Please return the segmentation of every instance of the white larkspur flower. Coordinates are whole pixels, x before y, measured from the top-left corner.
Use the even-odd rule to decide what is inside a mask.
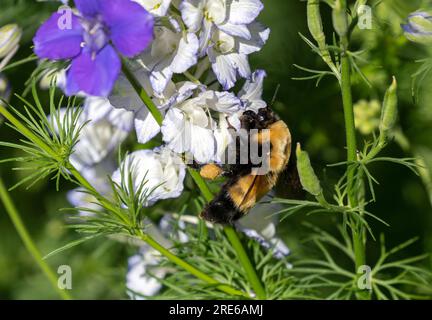
[[[160,254],[155,250],[147,247],[142,249],[140,253],[133,256],[128,259],[128,271],[126,275],[126,283],[127,293],[133,300],[142,300],[146,297],[150,297],[156,295],[162,288],[162,283],[155,278],[163,279],[167,272],[165,269],[157,267],[161,261]],[[151,272],[153,276],[149,276]]]
[[[119,169],[115,171],[112,177],[113,181],[121,184],[121,171],[131,173],[133,187],[136,192],[144,183],[144,188],[142,196],[146,195],[146,206],[151,205],[157,201],[163,199],[174,198],[179,197],[183,190],[183,181],[185,176],[186,168],[180,157],[169,150],[165,148],[161,148],[153,150],[139,150],[127,155]]]
[[[263,81],[266,76],[266,72],[263,70],[256,70],[252,75],[250,80],[247,80],[243,87],[240,91],[238,95],[242,102],[246,110],[251,110],[257,113],[259,109],[264,108],[268,105],[266,102],[262,100],[263,88]]]
[[[259,0],[184,0],[180,5],[180,10],[184,21],[189,31],[195,33],[200,32],[200,52],[202,56],[209,45],[212,34],[215,28],[233,36],[238,36],[246,39],[250,39],[251,35],[247,25],[253,22],[259,14],[263,8],[263,3]]]
[[[225,90],[232,88],[235,84],[238,75],[243,78],[249,78],[251,75],[250,64],[249,66],[248,55],[258,51],[263,47],[269,36],[270,30],[259,23],[252,23],[247,27],[251,34],[251,38],[247,40],[242,38],[233,36],[220,30],[213,33],[212,38],[212,45],[206,50],[211,63],[213,71],[221,84]]]
[[[88,121],[89,121],[83,128],[80,133],[79,140],[75,146],[70,158],[71,163],[79,170],[85,167],[91,166],[101,161],[105,158],[116,148],[120,145],[128,135],[132,128],[133,120],[133,113],[112,107],[107,99],[95,97],[88,97],[85,102],[84,109],[78,121],[78,127]]]
[[[166,15],[168,10],[171,3],[171,0],[133,0],[133,1],[138,3],[145,8],[148,12],[157,17],[161,17]]]
[[[204,91],[196,97],[184,100],[178,99],[176,104],[168,111],[164,120],[161,130],[163,135],[163,139],[169,148],[178,153],[191,153],[195,160],[201,163],[207,163],[218,158],[217,143],[214,130],[217,129],[216,123],[210,116],[209,111],[212,110],[228,114],[235,114],[241,107],[241,102],[234,94],[227,92]]]
[[[141,55],[141,59],[142,63],[150,74],[150,81],[155,92],[160,93],[164,91],[174,74],[180,74],[185,72],[197,63],[198,57],[197,58],[199,44],[197,36],[193,33],[184,33],[180,30],[176,31],[167,27],[155,27],[155,38],[150,48],[145,53]]]

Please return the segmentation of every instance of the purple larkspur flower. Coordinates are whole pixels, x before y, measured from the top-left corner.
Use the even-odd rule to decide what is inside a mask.
[[[140,5],[130,0],[75,0],[75,4],[80,14],[69,13],[70,25],[62,24],[67,18],[67,12],[58,12],[53,14],[38,30],[34,38],[34,50],[38,57],[54,60],[71,59],[71,64],[67,74],[67,84],[65,90],[66,95],[72,95],[82,92],[94,96],[108,96],[112,89],[121,69],[121,61],[119,53],[127,57],[132,57],[143,51],[153,39],[153,17]]]

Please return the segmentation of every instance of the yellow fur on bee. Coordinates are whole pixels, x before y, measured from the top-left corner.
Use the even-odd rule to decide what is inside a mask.
[[[289,130],[285,123],[280,120],[269,126],[269,131],[264,131],[256,134],[251,138],[260,143],[270,140],[271,145],[270,156],[270,172],[264,175],[258,175],[252,174],[242,177],[233,185],[227,190],[234,203],[240,211],[245,212],[249,210],[276,185],[277,179],[279,175],[285,168],[290,158],[291,152],[291,135]]]
[[[270,170],[274,172],[279,173],[283,171],[288,163],[291,153],[291,135],[289,130],[287,126],[283,121],[280,120],[269,126],[270,132],[271,151],[270,166]]]
[[[208,164],[204,166],[203,166],[200,171],[200,174],[204,179],[213,180],[217,178],[223,173],[223,169],[220,167],[214,164]]]

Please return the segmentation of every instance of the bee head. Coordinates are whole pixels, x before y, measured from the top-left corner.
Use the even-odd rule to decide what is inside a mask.
[[[249,129],[247,130],[254,129],[264,129],[273,123],[277,121],[277,119],[273,111],[269,107],[265,107],[258,110],[257,114],[254,111],[250,110],[245,111],[242,116],[241,119],[242,128]]]

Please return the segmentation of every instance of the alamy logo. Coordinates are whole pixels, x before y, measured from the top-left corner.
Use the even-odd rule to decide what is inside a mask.
[[[63,290],[71,290],[72,288],[72,270],[70,266],[68,265],[60,265],[58,268],[57,273],[59,274],[58,283],[57,283],[59,288]]]
[[[358,268],[357,273],[358,274],[360,274],[357,281],[357,285],[360,290],[371,290],[372,288],[372,284],[371,286],[372,280],[372,271],[369,265],[363,265]]]
[[[358,21],[357,25],[361,30],[368,29],[368,30],[372,29],[372,8],[366,5],[362,5],[358,7],[357,11],[358,17]]]
[[[65,5],[62,5],[56,12],[60,15],[57,22],[57,25],[60,30],[71,30],[72,28],[72,21],[73,15],[72,10],[69,6]]]

